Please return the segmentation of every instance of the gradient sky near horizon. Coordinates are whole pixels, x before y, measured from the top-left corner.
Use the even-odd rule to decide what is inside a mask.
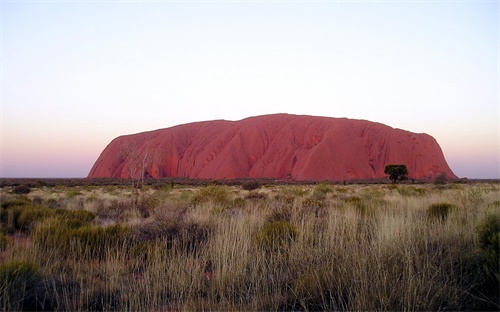
[[[237,120],[256,115],[283,113],[364,119],[419,133],[429,133],[438,141],[451,168],[459,177],[478,178],[500,178],[500,34],[500,1],[192,1],[4,1],[0,2],[1,88],[0,177],[85,177],[102,151],[111,140],[120,135],[152,130],[197,121],[218,119]]]

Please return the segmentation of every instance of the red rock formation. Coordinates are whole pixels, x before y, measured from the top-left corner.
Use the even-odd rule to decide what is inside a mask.
[[[229,121],[219,120],[193,123],[116,138],[105,148],[89,173],[89,178],[109,177],[114,178],[126,178],[138,173],[143,168],[151,177],[184,177],[197,179],[268,178],[317,181],[328,180],[375,179],[386,177],[384,173],[385,166],[389,164],[406,164],[410,178],[421,179],[430,179],[443,172],[450,178],[457,178],[447,164],[439,145],[434,138],[426,134],[417,134],[370,121],[322,117],[275,114],[248,118],[238,121]],[[143,164],[134,174],[130,169],[134,162]],[[128,157],[133,149],[135,157]]]

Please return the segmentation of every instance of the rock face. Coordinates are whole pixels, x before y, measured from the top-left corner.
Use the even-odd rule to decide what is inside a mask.
[[[89,173],[89,178],[127,178],[140,175],[144,171],[146,175],[157,178],[164,177],[183,177],[197,179],[270,178],[314,181],[364,179],[377,179],[386,177],[384,170],[387,164],[406,164],[410,178],[421,179],[430,179],[443,172],[450,178],[457,178],[446,163],[440,147],[434,138],[426,134],[418,134],[394,128],[378,123],[362,120],[282,114],[252,117],[238,121],[218,120],[186,124],[158,130],[119,137],[113,140],[103,151]]]

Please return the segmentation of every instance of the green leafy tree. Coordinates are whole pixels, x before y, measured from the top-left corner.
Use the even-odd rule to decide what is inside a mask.
[[[385,169],[384,173],[388,175],[389,175],[389,179],[394,183],[396,183],[400,181],[403,181],[408,179],[408,172],[405,164],[390,164],[385,167]]]

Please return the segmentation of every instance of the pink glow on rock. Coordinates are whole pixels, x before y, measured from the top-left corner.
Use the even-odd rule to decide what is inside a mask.
[[[155,178],[166,177],[184,177],[200,179],[265,178],[317,181],[328,180],[375,179],[386,177],[384,171],[386,164],[406,164],[410,178],[421,179],[430,179],[443,172],[450,178],[457,178],[446,162],[440,147],[434,138],[426,134],[417,134],[370,121],[322,117],[275,114],[248,118],[240,121],[229,121],[219,120],[186,124],[159,130],[118,137],[107,146],[96,161],[89,174],[89,178],[111,177],[116,178],[129,177],[127,161],[120,156],[123,146],[132,144],[136,146],[140,155],[156,150],[161,158],[147,166],[147,173]]]

